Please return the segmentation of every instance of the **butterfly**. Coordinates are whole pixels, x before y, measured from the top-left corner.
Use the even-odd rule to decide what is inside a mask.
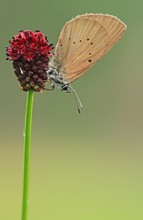
[[[121,20],[114,16],[106,14],[84,14],[76,17],[65,24],[61,31],[53,56],[49,62],[49,68],[47,72],[48,78],[52,85],[53,90],[55,86],[60,87],[61,91],[74,94],[79,107],[78,108],[79,113],[81,108],[83,109],[81,102],[75,90],[71,87],[70,83],[71,83],[80,77],[99,60],[116,44],[126,30],[126,26]]]

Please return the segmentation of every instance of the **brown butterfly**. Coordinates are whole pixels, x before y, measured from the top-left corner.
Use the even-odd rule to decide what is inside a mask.
[[[60,34],[58,42],[56,46],[54,54],[52,58],[49,63],[49,69],[47,72],[49,79],[52,84],[53,90],[55,86],[60,87],[61,90],[65,92],[73,92],[77,102],[78,100],[79,108],[78,109],[79,113],[81,108],[82,110],[82,105],[76,92],[70,85],[73,81],[77,79],[82,75],[99,60],[114,46],[122,36],[126,29],[126,25],[116,17],[106,14],[85,14],[76,17],[65,24]]]

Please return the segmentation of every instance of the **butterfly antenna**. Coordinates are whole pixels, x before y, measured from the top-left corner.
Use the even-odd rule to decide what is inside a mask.
[[[75,98],[77,107],[79,113],[81,113],[81,110],[83,110],[83,106],[77,93],[72,87],[70,87],[71,91],[73,94]]]

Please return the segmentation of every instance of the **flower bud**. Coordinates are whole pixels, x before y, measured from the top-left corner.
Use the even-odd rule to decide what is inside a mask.
[[[44,34],[39,31],[33,32],[29,30],[24,30],[26,31],[20,31],[20,33],[14,36],[10,42],[10,46],[7,49],[7,59],[12,61],[13,63],[14,72],[18,80],[23,91],[33,90],[38,92],[42,92],[46,85],[47,81],[47,76],[46,72],[48,69],[48,65],[49,57],[53,55],[49,52],[53,49],[53,45],[48,43],[48,41]]]

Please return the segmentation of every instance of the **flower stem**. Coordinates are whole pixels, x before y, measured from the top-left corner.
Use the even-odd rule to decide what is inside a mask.
[[[25,115],[25,122],[24,139],[24,162],[23,179],[23,191],[22,208],[22,215],[21,220],[27,220],[28,207],[29,191],[29,185],[30,161],[30,155],[31,137],[32,120],[33,104],[34,98],[34,94],[33,90],[29,90],[27,94],[26,108]]]

